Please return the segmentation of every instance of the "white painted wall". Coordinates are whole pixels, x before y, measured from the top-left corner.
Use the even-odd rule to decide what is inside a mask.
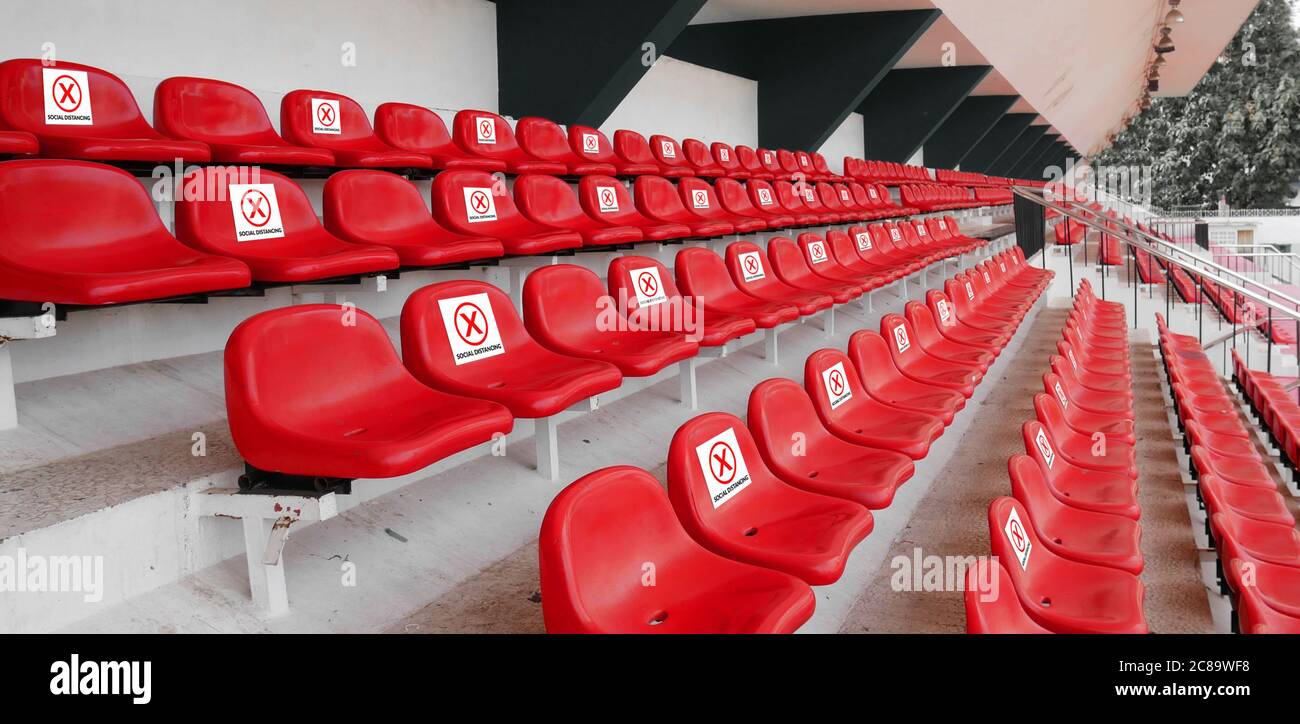
[[[865,158],[864,118],[860,113],[852,112],[845,120],[818,150],[826,158],[829,168],[836,173],[843,173],[843,160],[846,155],[858,158]]]
[[[634,130],[646,136],[661,132],[678,140],[690,137],[709,143],[719,140],[734,146],[740,144],[754,146],[758,143],[758,82],[662,56],[643,77],[600,129],[610,136],[618,129]]]

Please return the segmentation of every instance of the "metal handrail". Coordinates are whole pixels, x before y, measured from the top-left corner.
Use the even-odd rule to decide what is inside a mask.
[[[1146,252],[1157,259],[1161,259],[1203,279],[1208,278],[1218,286],[1228,289],[1278,312],[1300,323],[1300,302],[1280,292],[1276,292],[1213,262],[1189,253],[1183,249],[1128,224],[1121,219],[1105,217],[1106,222],[1100,222],[1048,200],[1042,191],[1026,187],[1013,187],[1013,194],[1024,198],[1113,237],[1132,247]],[[1262,296],[1217,274],[1191,266],[1163,251],[1160,247],[1170,247],[1176,253],[1191,257],[1197,262],[1208,264],[1250,285],[1264,288],[1266,292],[1281,297],[1293,306],[1288,307],[1268,297]],[[1116,234],[1116,230],[1104,225],[1110,223],[1123,227],[1129,238]],[[1095,213],[1089,208],[1090,217]]]

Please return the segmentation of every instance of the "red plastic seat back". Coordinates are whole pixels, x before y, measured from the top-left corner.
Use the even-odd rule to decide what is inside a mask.
[[[519,145],[528,153],[540,159],[555,162],[568,162],[574,160],[566,134],[560,126],[549,119],[531,116],[518,119],[515,130]]]
[[[698,215],[705,218],[727,221],[729,216],[720,204],[712,185],[702,179],[694,177],[682,178],[678,183],[678,189],[684,205]]]
[[[746,190],[745,185],[735,179],[723,177],[716,180],[713,186],[714,191],[722,207],[733,214],[750,215],[756,216],[761,213],[754,206]]]
[[[897,366],[903,367],[914,362],[924,354],[919,345],[920,341],[911,324],[903,317],[897,314],[890,313],[883,316],[880,321],[880,333],[889,343],[889,350]]]
[[[858,370],[862,383],[867,390],[879,390],[883,385],[903,379],[903,375],[896,367],[888,347],[890,342],[872,330],[863,329],[856,332],[850,337],[848,348],[848,357]]]
[[[170,77],[159,83],[154,94],[154,124],[163,133],[174,138],[189,139],[210,142],[224,142],[263,145],[279,145],[284,143],[273,127],[265,108],[255,94],[243,87],[223,81],[190,77]]]
[[[736,158],[742,168],[752,174],[763,174],[770,173],[764,167],[760,159],[757,151],[750,147],[742,145],[735,146]]]
[[[193,246],[236,253],[245,244],[261,242],[288,249],[296,247],[302,235],[320,231],[321,225],[308,196],[295,182],[276,172],[255,168],[210,166],[197,169],[186,177],[186,186],[201,187],[204,191],[198,199],[179,198],[175,205],[175,226],[177,238]]]
[[[629,224],[639,226],[644,222],[644,217],[640,217],[630,194],[622,183],[609,176],[592,175],[583,177],[578,184],[578,199],[584,211],[593,218],[612,224]]]
[[[765,171],[772,174],[778,178],[783,177],[788,177],[789,173],[784,171],[778,157],[777,153],[769,149],[759,148],[757,151],[759,161]]]
[[[778,470],[802,468],[798,450],[790,441],[801,438],[810,441],[826,433],[807,394],[799,384],[789,379],[780,378],[765,380],[754,387],[748,399],[747,422],[755,443],[768,466]]]
[[[458,112],[453,121],[453,139],[459,147],[473,154],[491,157],[498,157],[521,152],[515,135],[507,121],[497,114],[480,110],[466,109]]]
[[[650,137],[649,146],[657,162],[663,166],[675,168],[689,168],[682,149],[676,140],[661,134],[655,134]]]
[[[733,281],[722,258],[711,250],[704,248],[687,248],[678,252],[675,261],[675,270],[679,287],[692,296],[708,302],[730,299],[750,299],[741,292]]]
[[[687,160],[691,165],[701,169],[707,168],[716,170],[721,167],[710,151],[709,147],[697,139],[687,138],[682,141],[682,150]]]
[[[376,136],[365,111],[355,100],[341,94],[317,90],[294,90],[285,95],[281,102],[281,130],[285,140],[297,145],[344,149],[372,146],[378,148],[385,146]]]
[[[650,307],[658,307],[668,300],[680,304],[682,297],[671,272],[661,263],[651,258],[640,256],[622,256],[611,260],[607,273],[608,290],[610,295],[621,308],[625,308],[632,312]]]
[[[711,154],[711,158],[723,169],[729,172],[748,171],[748,168],[743,168],[736,154],[736,150],[727,144],[720,142],[715,142],[710,146]]]
[[[617,159],[612,144],[605,134],[597,129],[585,126],[571,125],[567,127],[570,148],[575,154],[588,161],[602,163],[616,163]]]
[[[783,491],[791,490],[776,479],[767,468],[747,428],[740,419],[730,414],[714,412],[698,416],[682,425],[674,435],[668,451],[667,470],[669,497],[686,530],[743,531],[752,521],[750,510],[765,510],[781,501]]]
[[[257,314],[240,324],[230,336],[225,349],[225,390],[230,426],[241,451],[257,446],[258,440],[240,439],[239,431],[259,428],[267,420],[293,425],[295,429],[314,430],[327,425],[336,435],[340,412],[352,409],[372,409],[382,404],[384,388],[410,380],[383,325],[363,310],[337,305],[314,304],[285,307]]]
[[[645,137],[633,130],[616,130],[614,137],[614,149],[616,153],[626,164],[648,164],[654,166],[659,165]]]
[[[569,184],[557,177],[539,174],[527,174],[519,176],[514,185],[514,197],[520,210],[529,218],[537,222],[561,228],[574,228],[575,224],[590,224],[591,220],[584,211]]]
[[[527,275],[522,292],[525,326],[535,339],[550,347],[553,340],[561,340],[570,345],[598,337],[601,331],[597,324],[598,317],[604,319],[602,311],[611,300],[599,278],[595,273],[583,267],[570,264],[545,266]]]
[[[40,59],[13,59],[0,63],[0,127],[33,133],[73,137],[113,137],[143,139],[160,139],[164,137],[146,122],[133,95],[126,84],[116,75],[92,66],[63,61],[47,68]]]
[[[375,170],[346,170],[331,175],[324,186],[323,199],[325,227],[332,233],[349,240],[365,240],[377,243],[409,241],[411,233],[429,232],[435,225],[418,188],[410,181],[394,173]]]
[[[992,559],[980,559],[975,565],[967,568],[964,596],[968,634],[1048,634],[1053,632],[1041,627],[1028,616],[1015,590],[1013,582],[1006,568],[1000,561]]]
[[[780,202],[776,191],[773,185],[765,180],[752,179],[746,184],[752,205],[770,214],[784,214],[788,211]]]
[[[396,149],[431,155],[459,155],[453,144],[450,134],[441,116],[434,111],[424,107],[411,104],[390,102],[379,105],[375,112],[375,132],[380,140]]]
[[[628,578],[626,571],[641,571],[646,561],[672,562],[675,572],[689,576],[690,570],[678,570],[686,561],[686,554],[700,550],[680,525],[661,484],[648,472],[632,466],[616,466],[595,471],[570,484],[553,499],[543,519],[538,544],[543,617],[548,633],[576,633],[649,630],[657,611],[656,587],[641,586],[638,577]]]
[[[853,410],[870,397],[863,386],[859,371],[847,355],[836,349],[822,349],[813,353],[805,360],[804,387],[820,417],[829,424]]]
[[[740,241],[727,245],[725,262],[734,285],[742,290],[755,291],[775,279],[772,270],[767,268],[767,262],[761,248],[751,242]]]
[[[523,374],[514,368],[515,355],[536,343],[527,332],[508,296],[498,288],[485,282],[459,280],[433,284],[419,289],[406,300],[401,316],[401,344],[404,364],[419,380],[430,386],[450,391],[463,391],[465,383],[481,373],[486,376]]]
[[[1041,544],[1036,531],[1025,508],[1012,497],[1000,497],[991,502],[988,513],[989,533],[992,553],[1000,561],[1004,561],[1013,586],[1023,599],[1034,600],[1035,581],[1051,555]],[[1050,601],[1041,601],[1041,605],[1049,605]]]
[[[499,236],[500,230],[523,221],[505,185],[504,181],[489,173],[477,171],[444,171],[435,177],[431,190],[432,214],[443,226],[468,234],[477,235]]]
[[[660,176],[642,175],[635,180],[633,191],[637,208],[643,213],[654,218],[674,218],[688,213],[676,188],[672,182]]]

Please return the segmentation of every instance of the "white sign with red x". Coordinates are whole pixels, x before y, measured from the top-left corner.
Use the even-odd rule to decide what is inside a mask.
[[[340,105],[338,100],[311,98],[312,130],[314,134],[333,135],[341,135],[341,128]]]
[[[274,184],[229,184],[228,190],[237,241],[242,242],[262,239],[281,238],[286,235],[282,224]]]
[[[486,292],[458,297],[438,300],[455,365],[460,365],[504,353],[504,348],[489,298]]]
[[[47,67],[42,69],[44,92],[44,122],[48,125],[93,125],[93,117],[87,72]]]
[[[740,451],[735,430],[729,427],[721,433],[697,446],[696,451],[710,498],[715,510],[750,484],[751,480],[745,461]]]

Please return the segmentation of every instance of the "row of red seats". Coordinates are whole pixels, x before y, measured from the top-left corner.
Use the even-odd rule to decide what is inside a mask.
[[[1084,243],[1088,229],[1086,225],[1076,220],[1070,218],[1066,218],[1062,221],[1057,223],[1054,229],[1056,244],[1063,246],[1070,246],[1076,244]]]
[[[325,185],[323,225],[301,186],[274,171],[211,167],[197,169],[183,180],[175,208],[175,237],[166,230],[147,192],[125,171],[95,163],[55,160],[23,160],[0,163],[0,204],[7,222],[0,231],[0,285],[7,300],[92,305],[163,299],[240,288],[253,283],[292,283],[376,273],[404,266],[435,266],[601,245],[697,238],[889,218],[916,211],[895,205],[879,186],[814,184],[799,188],[788,182],[717,180],[715,187],[699,179],[682,179],[678,185],[660,177],[642,176],[633,185],[633,194],[612,177],[586,176],[575,190],[557,177],[529,174],[518,178],[512,195],[487,172],[460,170],[440,174],[432,185],[432,215],[412,182],[385,171],[355,170],[334,174]],[[914,223],[922,229],[935,228],[944,236],[951,219]]]
[[[1013,194],[1011,190],[1006,188],[976,187],[973,190],[976,203],[975,206],[996,205],[1010,205],[1013,200]]]
[[[0,156],[29,155],[122,163],[184,161],[299,167],[341,167],[433,170],[456,169],[561,175],[643,175],[844,181],[845,177],[832,173],[821,153],[760,149],[687,139],[680,143],[664,135],[645,136],[625,129],[615,132],[613,142],[597,129],[574,125],[565,130],[546,118],[524,117],[514,127],[494,112],[467,109],[456,113],[451,133],[437,112],[407,103],[382,103],[375,111],[373,124],[358,102],[341,94],[318,90],[292,90],[281,99],[279,134],[259,99],[246,88],[219,80],[175,76],[161,81],[154,94],[154,127],[147,124],[129,88],[117,76],[98,68],[64,61],[51,66],[37,59],[14,59],[0,63]]]
[[[926,264],[977,249],[983,242],[955,234],[901,237],[896,245],[885,228],[857,229],[868,241],[864,250],[841,232],[829,242],[813,234],[802,234],[798,244],[778,236],[769,243],[767,260],[756,245],[741,241],[729,247],[726,261],[706,248],[683,249],[676,258],[676,285],[665,266],[647,257],[625,256],[612,260],[608,273],[608,293],[630,317],[600,324],[605,291],[596,275],[580,266],[554,265],[532,272],[524,283],[522,320],[504,292],[489,284],[467,280],[426,286],[407,299],[402,315],[403,371],[377,320],[356,311],[357,341],[310,371],[294,372],[313,356],[311,344],[342,347],[349,331],[336,329],[346,308],[318,304],[275,310],[250,317],[232,335],[226,349],[228,417],[237,449],[254,469],[278,474],[335,479],[390,477],[411,473],[500,431],[501,405],[511,418],[542,419],[621,384],[622,376],[648,376],[697,353],[700,346],[718,346],[759,329],[769,329],[862,295]],[[703,304],[699,330],[684,329],[681,319],[661,310],[683,310],[690,304],[683,294]],[[356,380],[344,403],[319,387],[331,380]],[[455,426],[460,418],[483,421],[482,425]],[[418,381],[441,393],[425,394]],[[452,400],[446,395],[463,395],[474,400]],[[766,276],[766,261],[777,278]]]
[[[975,201],[974,196],[969,188],[931,184],[906,184],[899,188],[901,198],[904,203],[918,208],[925,212],[971,208],[985,205]]]
[[[946,169],[935,169],[935,180],[942,184],[978,187],[1008,187],[1014,185],[1014,180],[1009,178],[992,176],[981,173]]]
[[[1044,380],[1045,392],[1034,396],[1036,419],[1024,423],[1021,434],[1027,455],[1014,455],[1008,463],[1013,495],[993,500],[988,513],[989,531],[997,579],[994,583],[988,570],[970,569],[965,594],[969,633],[1146,633],[1142,584],[1138,577],[1142,570],[1133,413],[1132,381],[1124,306],[1096,298],[1086,280],[1080,285],[1073,307]]]
[[[810,587],[839,580],[852,549],[872,531],[872,511],[889,506],[897,489],[915,472],[911,460],[923,457],[970,395],[1016,327],[1004,324],[994,331],[964,322],[954,301],[936,289],[927,295],[928,305],[910,302],[903,315],[885,315],[878,333],[862,329],[851,337],[847,354],[831,348],[813,353],[805,362],[804,386],[785,379],[766,380],[751,391],[746,422],[724,412],[701,415],[678,428],[667,454],[667,495],[650,472],[625,466],[601,469],[576,481],[555,497],[544,518],[539,543],[541,589],[546,628],[553,633],[780,633],[794,631],[812,615],[816,600]],[[991,287],[959,275],[950,284],[964,285],[981,299],[1026,292],[1016,282],[1039,273],[1025,265],[1018,249],[1001,254],[970,273],[977,279],[989,274]],[[654,561],[655,586],[619,571],[645,572],[644,561]],[[790,450],[791,434],[805,438],[802,453]]]
[[[1205,530],[1218,554],[1217,572],[1221,591],[1229,595],[1234,606],[1233,629],[1243,633],[1300,633],[1300,538],[1295,521],[1236,404],[1196,337],[1172,333],[1161,315],[1156,315],[1161,356],[1173,396],[1176,416],[1190,460],[1190,472],[1197,485],[1198,498],[1206,514]],[[1248,371],[1234,352],[1234,374],[1248,399],[1271,397],[1270,392],[1252,387],[1252,381],[1261,380]]]
[[[916,183],[931,183],[933,180],[928,170],[924,167],[883,161],[867,160],[846,156],[844,160],[844,172],[846,176],[862,180],[889,184]]]

